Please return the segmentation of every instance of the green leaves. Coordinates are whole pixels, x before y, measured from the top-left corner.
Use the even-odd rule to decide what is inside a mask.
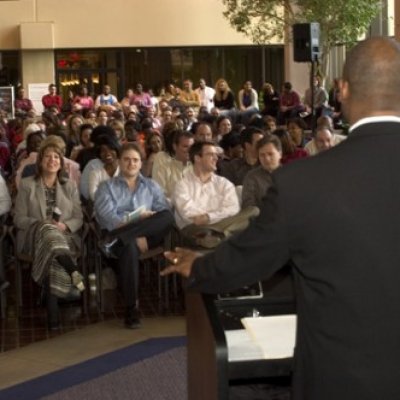
[[[254,43],[267,44],[274,40],[283,40],[285,30],[291,33],[291,25],[298,22],[319,22],[321,33],[321,48],[325,50],[322,59],[326,58],[327,54],[332,47],[339,44],[351,44],[358,40],[368,29],[372,21],[377,15],[382,6],[381,0],[271,0],[221,0],[225,6],[224,15],[235,29],[250,38]]]

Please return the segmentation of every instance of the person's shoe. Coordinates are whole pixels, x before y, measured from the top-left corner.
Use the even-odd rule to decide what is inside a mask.
[[[48,314],[48,321],[47,319],[48,329],[50,331],[56,331],[60,330],[61,326],[60,321],[58,316]]]
[[[83,277],[78,271],[74,271],[71,275],[71,278],[73,286],[77,288],[80,292],[83,292],[85,290],[85,286],[83,281]]]
[[[0,292],[1,292],[6,289],[10,286],[10,283],[7,281],[1,281],[0,284]]]
[[[139,312],[137,308],[133,307],[128,307],[125,314],[125,327],[129,329],[136,329],[141,327],[141,322],[139,316]]]
[[[118,238],[116,238],[110,241],[108,240],[103,240],[99,241],[99,247],[102,253],[108,258],[112,258],[116,259],[118,258],[114,251],[113,247],[117,244],[118,240]]]

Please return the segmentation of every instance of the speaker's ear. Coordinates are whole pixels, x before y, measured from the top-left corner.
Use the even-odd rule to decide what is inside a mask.
[[[318,60],[320,50],[319,41],[320,34],[319,23],[311,23],[293,24],[293,43],[294,61],[299,62],[310,62]]]
[[[339,82],[339,90],[340,88],[339,95],[339,100],[342,102],[347,100],[350,94],[348,82],[341,79]]]

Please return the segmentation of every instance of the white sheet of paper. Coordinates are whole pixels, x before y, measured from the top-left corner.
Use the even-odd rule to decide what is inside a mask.
[[[261,347],[263,354],[263,358],[268,359],[276,359],[292,357],[294,352],[296,333],[297,315],[281,315],[279,316],[270,316],[251,318],[253,317],[242,318],[242,322],[251,337],[257,345]]]
[[[263,353],[261,348],[251,337],[246,329],[241,329],[239,330],[231,330],[225,331],[225,335],[227,342],[228,354],[228,358],[229,362],[235,361],[258,360],[263,358]]]

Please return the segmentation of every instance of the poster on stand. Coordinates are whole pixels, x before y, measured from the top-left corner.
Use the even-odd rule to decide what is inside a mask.
[[[12,86],[3,86],[5,87],[0,87],[0,110],[3,112],[7,113],[7,119],[13,119],[14,117],[14,87]]]
[[[42,97],[47,94],[48,94],[49,91],[48,86],[49,88],[49,83],[33,83],[28,85],[28,98],[32,101],[34,109],[35,109],[37,114],[40,115],[44,110],[44,108],[42,102]]]

